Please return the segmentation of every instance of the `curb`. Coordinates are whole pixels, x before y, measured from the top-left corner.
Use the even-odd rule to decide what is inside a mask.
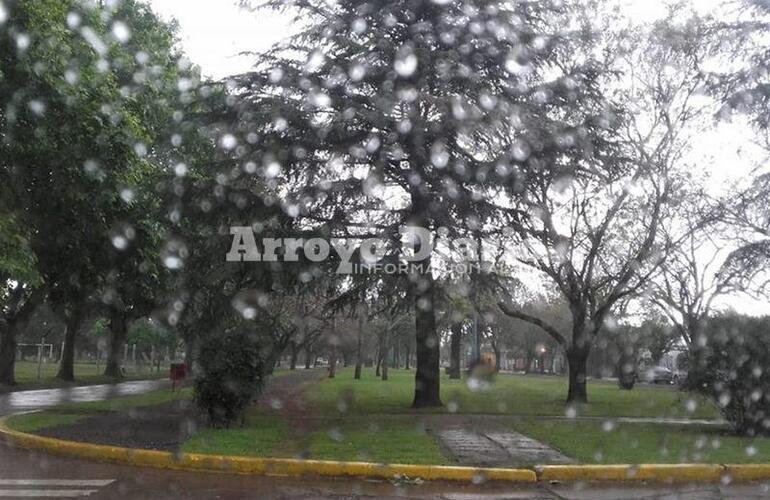
[[[383,479],[416,478],[427,480],[438,480],[479,482],[487,480],[527,483],[535,483],[537,479],[536,472],[526,469],[482,468],[401,464],[381,464],[361,462],[344,462],[313,460],[283,459],[179,453],[96,445],[45,437],[16,431],[7,426],[6,418],[0,419],[0,433],[5,441],[17,447],[42,451],[54,454],[121,464],[168,469],[192,471],[222,472],[257,475],[354,477]]]
[[[542,466],[535,467],[540,481],[574,482],[578,481],[611,482],[644,481],[663,483],[712,482],[721,481],[729,472],[726,466],[715,464],[657,464],[623,465],[607,464],[605,465],[564,465]],[[770,466],[766,472],[770,473]],[[770,477],[769,473],[766,477]]]
[[[709,464],[577,465],[550,465],[536,466],[530,469],[486,468],[405,464],[391,464],[249,457],[170,452],[99,445],[57,439],[16,431],[7,426],[7,416],[0,419],[0,436],[13,446],[73,457],[127,465],[189,471],[218,472],[257,475],[354,477],[391,480],[399,478],[472,482],[499,481],[522,483],[553,482],[627,482],[644,481],[662,483],[678,483],[730,481],[758,481],[770,479],[770,464],[743,464],[731,465]]]

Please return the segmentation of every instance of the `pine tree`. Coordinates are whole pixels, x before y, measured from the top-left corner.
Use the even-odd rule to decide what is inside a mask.
[[[275,0],[265,6],[294,12],[301,32],[260,59],[256,71],[231,79],[239,118],[237,135],[244,165],[250,165],[283,193],[284,211],[308,224],[327,229],[331,236],[362,239],[368,236],[385,237],[398,245],[398,228],[407,224],[433,230],[443,228],[448,236],[468,235],[503,214],[493,201],[514,177],[515,161],[530,155],[529,145],[508,141],[530,109],[549,107],[549,114],[539,110],[540,128],[548,134],[557,109],[579,99],[574,77],[557,62],[569,52],[569,37],[562,36],[567,17],[561,2],[533,2],[401,0],[390,2],[341,1],[332,4],[318,0],[287,2]],[[355,277],[359,289],[369,286],[401,291],[399,298],[410,301],[415,314],[417,364],[413,407],[439,406],[439,343],[435,307],[440,290],[430,269],[431,256],[409,268],[407,277]],[[546,93],[553,98],[546,103],[540,98]]]

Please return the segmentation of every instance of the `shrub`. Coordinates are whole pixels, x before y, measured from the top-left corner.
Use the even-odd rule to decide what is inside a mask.
[[[259,343],[254,333],[241,328],[236,328],[219,335],[210,335],[204,339],[200,347],[199,360],[200,367],[195,380],[195,401],[198,407],[207,414],[210,424],[215,427],[228,427],[238,419],[242,421],[246,409],[256,398],[262,389],[265,378],[265,365]]]
[[[761,435],[770,435],[770,322],[768,318],[755,318],[731,314],[709,320],[705,325],[688,359],[689,371],[685,386],[689,389],[707,396],[716,403],[725,419],[729,421],[739,434],[752,436]]]

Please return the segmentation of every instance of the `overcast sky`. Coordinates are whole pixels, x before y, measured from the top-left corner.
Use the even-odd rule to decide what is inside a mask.
[[[287,35],[289,28],[288,17],[264,11],[252,12],[239,8],[236,0],[148,0],[154,10],[166,20],[176,19],[180,25],[183,48],[193,62],[201,66],[205,75],[216,78],[249,70],[253,58],[237,55],[241,52],[264,50]],[[618,0],[625,5],[624,9],[631,19],[642,21],[657,18],[664,13],[665,0]],[[698,0],[695,4],[699,10],[708,10],[709,5],[714,5],[719,0]]]

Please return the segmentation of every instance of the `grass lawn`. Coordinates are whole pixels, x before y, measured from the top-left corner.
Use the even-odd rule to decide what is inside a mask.
[[[620,391],[613,382],[589,381],[589,404],[579,409],[578,415],[608,417],[592,420],[538,419],[534,416],[565,416],[566,380],[558,377],[518,376],[502,374],[487,389],[470,388],[466,381],[442,380],[442,397],[446,406],[432,413],[483,413],[521,416],[500,422],[506,426],[549,444],[582,463],[615,463],[716,462],[721,463],[770,462],[770,440],[733,437],[724,429],[698,425],[616,423],[612,418],[622,416],[640,417],[685,416],[708,418],[718,416],[713,406],[699,401],[695,408],[686,404],[689,396],[669,387],[638,387],[631,391]],[[245,426],[228,429],[201,429],[183,445],[183,451],[213,454],[341,460],[357,460],[386,463],[449,464],[452,460],[444,455],[438,443],[420,427],[420,413],[408,409],[412,397],[414,371],[390,370],[390,381],[382,381],[366,370],[361,381],[354,381],[352,369],[341,369],[335,379],[324,379],[306,389],[303,396],[310,405],[310,420],[300,421],[294,429],[277,410],[256,406],[248,413]],[[191,397],[192,389],[188,387],[180,392],[160,391],[101,402],[68,404],[40,413],[13,417],[9,423],[14,428],[31,432],[46,427],[71,423],[95,413],[125,410],[135,407],[161,404],[174,399]]]
[[[610,421],[581,422],[549,421],[526,419],[512,423],[514,429],[536,439],[546,442],[563,453],[576,459],[581,463],[723,463],[770,463],[770,438],[749,438],[730,435],[728,429],[716,428],[710,426],[621,423],[615,424]]]
[[[500,374],[488,388],[471,390],[465,380],[450,380],[442,374],[441,391],[446,408],[426,411],[544,416],[564,416],[567,411],[564,402],[567,391],[567,379],[563,377]],[[360,381],[353,380],[353,369],[340,369],[335,379],[325,379],[306,393],[309,401],[317,406],[324,415],[344,413],[362,414],[377,413],[407,413],[413,397],[414,371],[390,370],[388,382],[375,377],[372,370],[366,368]],[[614,381],[588,381],[589,404],[576,409],[579,416],[677,417],[710,418],[718,417],[716,409],[707,401],[690,396],[671,387],[639,386],[630,391],[621,391]],[[689,413],[686,408],[688,399],[695,403],[695,410]]]
[[[76,383],[65,382],[55,378],[59,367],[58,363],[50,362],[41,364],[41,379],[37,378],[38,368],[37,362],[29,361],[17,361],[15,369],[15,376],[18,385],[11,387],[0,385],[0,392],[76,386],[101,384],[114,382],[114,379],[103,376],[104,362],[98,366],[94,363],[75,363],[74,368]],[[162,367],[159,373],[147,367],[135,371],[128,367],[125,380],[168,378],[168,367]]]
[[[273,457],[282,458],[300,457],[308,459],[354,461],[368,461],[381,463],[449,464],[448,459],[443,456],[437,443],[410,419],[398,417],[376,417],[364,420],[344,421],[330,420],[316,423],[313,431],[300,434],[290,429],[286,422],[279,417],[253,416],[248,419],[245,426],[231,429],[202,429],[183,445],[183,451],[193,453]]]

